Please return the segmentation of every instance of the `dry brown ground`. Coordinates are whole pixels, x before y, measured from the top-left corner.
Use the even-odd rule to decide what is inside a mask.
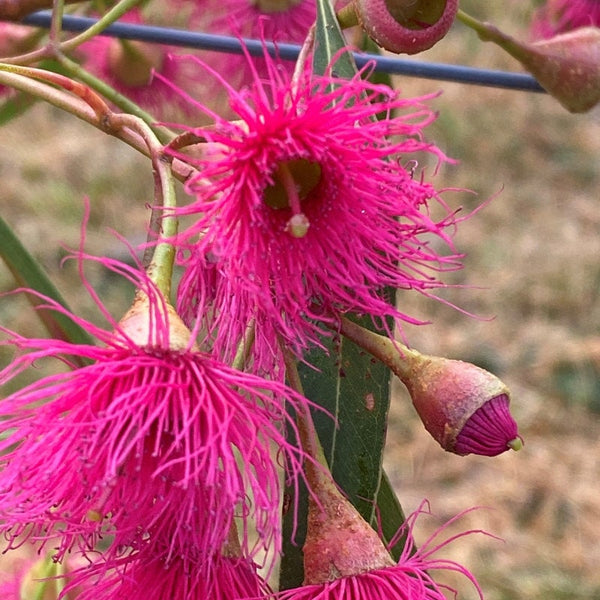
[[[428,137],[461,164],[443,167],[436,179],[439,187],[469,188],[478,194],[447,194],[448,203],[471,210],[488,198],[498,195],[481,211],[460,226],[455,243],[465,255],[464,270],[446,279],[459,286],[442,291],[443,298],[480,317],[471,318],[445,305],[405,293],[399,300],[408,312],[433,321],[433,325],[405,330],[412,345],[426,352],[475,361],[501,375],[512,390],[514,411],[526,443],[523,450],[493,459],[461,458],[443,453],[423,430],[399,386],[394,393],[386,464],[406,509],[414,509],[424,497],[430,499],[435,517],[422,522],[419,537],[460,510],[475,505],[492,507],[466,515],[460,526],[482,528],[504,538],[504,543],[477,535],[449,547],[445,553],[469,565],[479,577],[488,600],[556,600],[600,598],[600,501],[597,487],[600,474],[600,207],[600,111],[572,117],[546,96],[402,78],[398,84],[409,96],[444,89],[434,104],[441,114]],[[121,253],[120,245],[104,233],[110,226],[134,242],[139,241],[152,188],[148,165],[129,149],[62,114],[40,106],[2,130],[0,141],[0,210],[64,290],[70,303],[91,316],[93,307],[75,285],[76,273],[72,263],[59,270],[62,243],[77,246],[84,194],[91,198],[92,212],[87,248],[91,253]],[[447,41],[427,54],[426,59],[516,70],[516,65],[494,48],[480,45],[472,34],[457,26]],[[482,3],[463,2],[473,13],[500,21],[515,33],[528,12],[518,3]],[[1,302],[0,320],[24,334],[40,333],[24,304]],[[114,279],[93,270],[89,276],[116,313],[130,301]],[[0,265],[0,290],[11,289],[12,281]],[[458,581],[463,599],[476,598],[473,590]]]

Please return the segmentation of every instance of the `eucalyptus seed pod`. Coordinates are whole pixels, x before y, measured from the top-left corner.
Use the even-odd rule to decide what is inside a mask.
[[[397,53],[415,54],[430,48],[446,35],[454,20],[458,9],[458,0],[353,0],[359,23],[369,36],[379,45],[387,50]]]

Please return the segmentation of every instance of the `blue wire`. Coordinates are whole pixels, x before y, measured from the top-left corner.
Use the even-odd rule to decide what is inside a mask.
[[[177,29],[117,22],[103,30],[102,35],[169,45],[241,54],[245,45],[250,55],[261,56],[266,48],[270,55],[277,54],[281,59],[293,61],[297,58],[301,46],[293,44],[265,42],[254,40]],[[361,53],[354,53],[356,64],[360,68],[369,62],[375,63],[375,71],[396,74],[406,75],[429,79],[448,81],[524,91],[539,92],[545,91],[533,77],[527,74],[474,68],[465,66],[427,62]],[[82,32],[98,21],[93,18],[64,15],[62,25],[65,31]],[[49,27],[51,19],[51,11],[40,11],[29,15],[23,20],[24,24],[43,27]]]

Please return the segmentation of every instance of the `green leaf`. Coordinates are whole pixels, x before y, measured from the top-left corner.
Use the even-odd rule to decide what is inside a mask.
[[[388,368],[350,341],[343,339],[326,341],[330,355],[315,352],[307,357],[307,362],[316,368],[301,364],[299,370],[306,396],[329,412],[334,419],[318,411],[313,412],[313,419],[329,465],[335,480],[366,521],[376,528],[378,511],[386,540],[390,540],[404,520],[404,514],[382,470],[382,460],[389,408],[390,374]],[[292,505],[284,516],[284,555],[282,559],[280,574],[281,590],[302,585],[303,573],[301,548],[306,532],[305,524],[307,511],[306,492],[304,488],[300,496],[297,516],[293,509],[292,490],[286,490],[286,505]],[[368,317],[358,321],[364,326],[372,325]],[[400,555],[401,545],[393,554]]]
[[[336,61],[332,74],[338,77],[350,79],[358,72],[351,51],[340,52],[340,50],[347,48],[348,44],[345,40],[333,9],[329,0],[317,0],[317,14],[315,36],[315,47],[313,55],[313,71],[317,74],[324,74],[335,57]]]
[[[42,268],[26,249],[7,223],[0,216],[0,258],[4,260],[19,286],[30,288],[53,299],[64,307],[68,309],[67,304]],[[55,338],[79,344],[94,344],[88,333],[66,316],[55,311],[45,310],[38,310],[37,314],[51,335]],[[42,301],[34,295],[29,294],[28,298],[34,306],[39,305]]]
[[[404,512],[398,499],[396,494],[393,490],[387,474],[382,470],[381,483],[377,495],[376,501],[383,538],[386,544],[390,542],[404,523],[406,519]],[[405,545],[407,537],[406,534],[400,536],[390,551],[394,559],[397,561]],[[376,528],[377,523],[370,523]]]

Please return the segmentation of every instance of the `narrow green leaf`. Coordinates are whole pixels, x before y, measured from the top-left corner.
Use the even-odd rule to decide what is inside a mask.
[[[313,71],[317,74],[324,74],[335,56],[336,60],[332,75],[348,79],[353,77],[357,71],[351,52],[339,52],[348,46],[345,40],[333,9],[330,0],[317,0],[317,15],[315,35],[315,47],[313,55]]]
[[[335,479],[367,522],[371,522],[375,513],[374,503],[379,486],[389,404],[389,388],[390,374],[387,368],[349,340],[342,338],[334,343],[330,343],[330,356],[309,357],[308,361],[319,369],[319,371],[305,366],[300,369],[305,394],[316,403],[323,407],[336,419],[337,423],[322,413],[315,414],[315,423],[328,464]],[[368,319],[363,319],[362,326],[368,326]]]
[[[32,289],[51,298],[66,308],[69,308],[61,295],[37,261],[33,258],[7,223],[0,216],[0,256],[4,261],[14,277],[18,285]],[[86,344],[93,344],[93,340],[81,327],[65,316],[54,311],[38,310],[37,314],[53,337],[75,343]],[[29,294],[28,298],[34,306],[39,305],[40,301],[36,296]]]
[[[404,513],[382,469],[382,460],[389,408],[390,372],[385,366],[347,339],[323,341],[329,353],[315,351],[305,358],[312,367],[300,364],[299,369],[306,396],[331,414],[333,419],[319,411],[313,412],[313,419],[334,479],[366,521],[377,529],[379,515],[385,540],[389,542],[404,521]],[[306,534],[307,492],[303,485],[298,494],[297,510],[294,510],[293,490],[286,489],[284,501],[283,530],[283,554],[280,569],[280,590],[301,586],[304,578],[302,547]],[[347,46],[329,0],[317,0],[317,16],[313,69],[316,74],[324,74],[335,58],[332,75],[346,79],[354,77],[357,72],[352,53],[343,51]],[[393,549],[393,555],[398,558],[403,546],[402,541]],[[357,320],[365,327],[372,327],[369,317]],[[389,301],[394,302],[394,291],[388,291]]]
[[[379,523],[371,521],[371,525],[375,528],[380,524],[384,541],[388,543],[392,540],[400,528],[406,520],[404,512],[395,492],[394,492],[386,472],[382,471],[381,483],[377,495],[376,501]],[[406,534],[398,539],[390,551],[395,560],[398,560],[406,542]]]

